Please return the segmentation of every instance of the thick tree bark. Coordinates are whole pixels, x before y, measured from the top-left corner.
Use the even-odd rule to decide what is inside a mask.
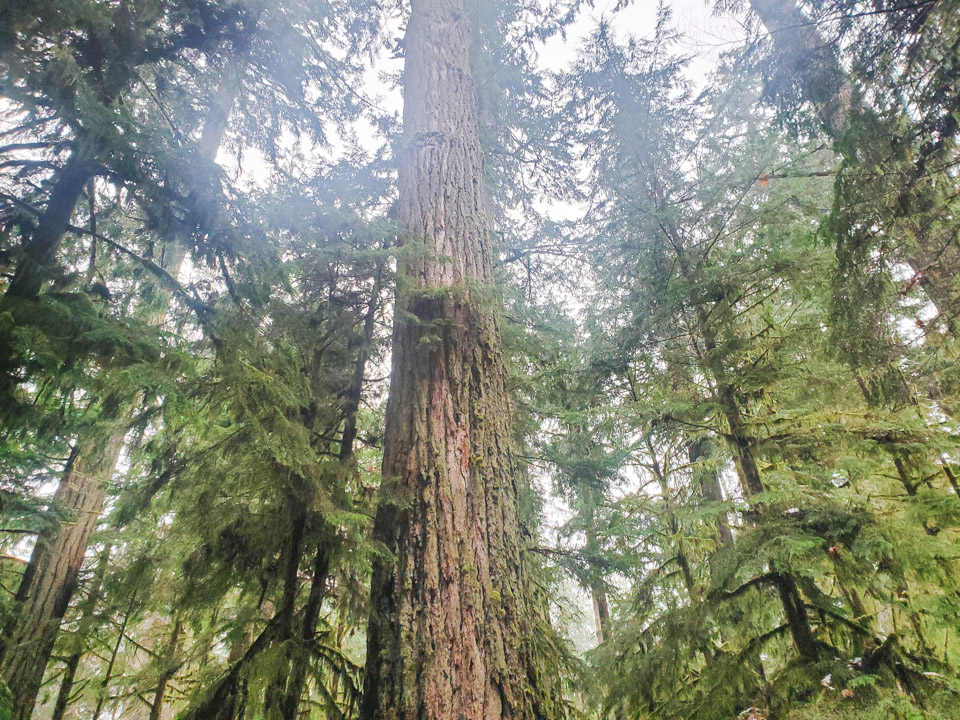
[[[399,220],[404,232],[403,266],[398,281],[391,387],[387,411],[381,495],[373,535],[388,550],[374,562],[362,718],[366,720],[484,720],[551,717],[547,678],[538,676],[532,652],[533,618],[519,518],[520,476],[512,448],[511,410],[494,296],[491,241],[478,130],[477,100],[470,69],[471,27],[463,0],[413,0],[406,38],[404,141],[400,162]]]
[[[123,433],[108,433],[106,438],[83,437],[80,441],[88,450],[74,457],[66,470],[53,499],[53,507],[67,518],[39,536],[15,597],[18,607],[16,619],[5,631],[0,668],[14,698],[13,720],[29,720],[62,619],[77,585],[77,578],[84,559],[89,538],[97,523],[106,493],[105,481],[111,474],[119,456],[123,439]]]

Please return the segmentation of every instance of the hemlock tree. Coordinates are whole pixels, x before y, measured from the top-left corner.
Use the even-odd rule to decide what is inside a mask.
[[[361,715],[365,720],[460,718],[464,720],[554,717],[558,703],[555,681],[539,669],[535,643],[540,617],[532,596],[520,508],[523,480],[515,453],[510,403],[495,295],[490,223],[484,186],[476,91],[471,72],[472,13],[462,0],[413,0],[405,38],[404,133],[399,165],[398,217],[404,242],[397,292],[391,388],[386,417],[382,488],[374,535],[386,548],[373,570],[364,693]]]

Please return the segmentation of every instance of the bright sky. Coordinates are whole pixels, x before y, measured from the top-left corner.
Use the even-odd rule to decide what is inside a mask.
[[[701,85],[714,66],[718,55],[746,36],[742,28],[732,18],[715,16],[711,10],[712,0],[665,0],[665,5],[672,10],[672,24],[684,36],[679,49],[691,56],[690,76],[696,85]],[[570,63],[578,47],[601,19],[607,19],[620,39],[633,35],[637,37],[652,37],[656,22],[658,7],[658,0],[632,0],[627,8],[614,12],[618,0],[597,0],[592,8],[586,7],[573,27],[568,30],[566,40],[556,36],[541,50],[541,61],[546,68],[562,69]]]

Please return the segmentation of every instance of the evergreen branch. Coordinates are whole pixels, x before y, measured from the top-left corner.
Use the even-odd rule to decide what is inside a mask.
[[[772,572],[757,577],[745,583],[732,591],[728,591],[723,589],[716,589],[709,592],[708,597],[715,600],[722,599],[733,599],[744,594],[753,588],[768,584],[774,584],[777,580],[778,574]]]
[[[135,251],[100,233],[68,223],[66,229],[77,235],[93,237],[132,259],[146,269],[158,279],[163,286],[179,297],[195,314],[200,322],[208,332],[213,340],[217,339],[209,325],[209,317],[213,309],[203,303],[201,299],[190,292],[182,285],[165,269],[153,261],[140,255]],[[42,211],[14,196],[4,193],[0,193],[0,197],[11,201],[18,206],[37,216],[42,215]]]
[[[872,637],[876,640],[877,639],[872,632],[862,626],[854,621],[844,616],[833,609],[816,605],[807,605],[810,607],[831,617],[845,625],[864,637]]]

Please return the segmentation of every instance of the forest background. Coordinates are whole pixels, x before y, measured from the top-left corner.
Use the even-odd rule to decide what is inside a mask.
[[[531,700],[508,697],[502,717],[685,718],[951,718],[959,715],[958,411],[960,6],[955,0],[765,0],[668,3],[498,0],[465,5],[482,166],[474,184],[488,193],[495,280],[470,290],[502,339],[507,402],[477,421],[511,437],[519,490],[501,532],[523,573],[484,594],[486,625],[530,631],[520,636]],[[0,577],[0,718],[373,718],[363,696],[366,641],[380,610],[376,575],[396,554],[374,525],[378,507],[389,507],[381,480],[394,321],[412,311],[394,304],[424,252],[404,239],[400,99],[404,99],[406,4],[353,0],[25,1],[0,7],[0,489],[3,555]],[[458,352],[444,323],[421,323],[416,347]],[[472,454],[468,464],[486,474],[484,456]]]

